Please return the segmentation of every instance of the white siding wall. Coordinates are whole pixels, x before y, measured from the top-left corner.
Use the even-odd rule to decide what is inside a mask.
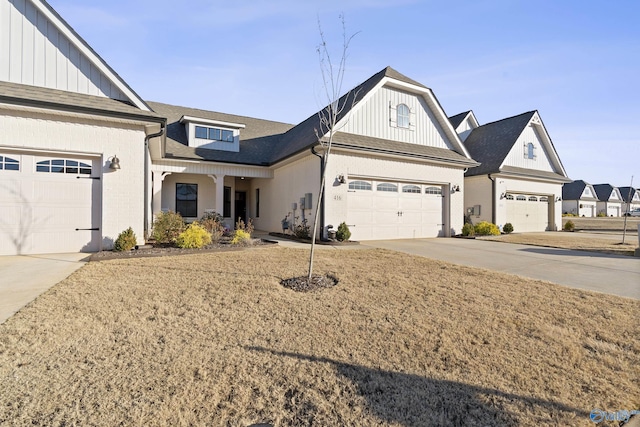
[[[562,212],[565,213],[576,214],[581,217],[592,217],[596,216],[597,212],[596,202],[594,201],[565,200],[562,200]]]
[[[117,87],[104,75],[50,22],[38,11],[29,0],[0,0],[0,72],[0,80],[11,82],[44,87],[123,100],[127,99]]]
[[[506,199],[500,199],[500,195],[504,193],[521,193],[535,195],[545,195],[549,197],[549,200],[552,205],[552,210],[549,227],[550,230],[562,229],[562,201],[555,202],[555,198],[562,196],[562,184],[556,184],[531,181],[500,177],[496,177],[497,184],[496,189],[496,197],[497,201],[496,214],[496,225],[503,226],[506,222]]]
[[[475,127],[471,119],[472,118],[467,118],[460,124],[456,130],[461,140],[464,142],[469,135]]]
[[[335,185],[335,177],[343,174],[345,178],[350,177],[388,178],[395,181],[428,183],[444,185],[443,192],[451,185],[459,185],[462,191],[452,194],[445,194],[445,216],[448,220],[449,231],[451,235],[460,233],[463,223],[463,210],[464,190],[463,169],[433,165],[428,165],[406,161],[377,158],[372,156],[341,153],[333,152],[327,172],[326,207],[325,225],[332,224],[335,228],[347,218],[347,200],[348,184]]]
[[[356,134],[397,141],[444,148],[452,148],[443,131],[422,97],[407,93],[394,89],[383,87],[372,95],[362,106],[358,106],[346,125],[341,131]],[[410,109],[410,128],[398,128],[396,124],[396,106],[401,103],[406,104]]]
[[[512,148],[510,152],[505,159],[504,165],[508,166],[531,169],[544,171],[555,172],[549,159],[548,154],[545,150],[535,126],[527,126]],[[535,159],[528,159],[525,155],[526,152],[525,145],[531,142],[535,147],[534,153],[536,157]]]
[[[305,215],[311,228],[316,205],[320,182],[320,159],[312,154],[273,170],[273,179],[252,179],[250,195],[255,195],[255,189],[260,187],[260,217],[254,220],[255,228],[260,230],[282,232],[281,221],[291,210],[291,204],[295,201],[299,206],[299,199],[307,193],[312,193],[313,209],[305,211]],[[299,217],[298,222],[302,220],[299,207],[296,213]],[[253,209],[255,204],[248,205]]]
[[[480,215],[472,215],[471,219],[474,224],[483,221],[492,222],[492,212],[493,208],[492,199],[492,181],[485,175],[477,176],[468,177],[464,179],[465,186],[464,191],[464,214],[466,214],[466,209],[471,208],[477,205],[480,205]]]
[[[9,147],[39,150],[44,152],[98,155],[102,157],[102,224],[101,229],[104,247],[109,249],[120,232],[131,226],[142,245],[144,234],[144,179],[142,171],[144,170],[144,141],[145,135],[143,127],[123,124],[111,124],[74,117],[71,121],[58,116],[22,112],[13,114],[6,111],[0,111],[0,148]],[[116,172],[108,168],[108,158],[117,154],[122,168]]]

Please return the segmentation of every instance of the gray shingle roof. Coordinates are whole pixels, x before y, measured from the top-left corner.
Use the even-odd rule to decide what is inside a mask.
[[[519,115],[483,125],[473,130],[467,138],[464,143],[469,153],[473,159],[481,163],[480,166],[471,169],[464,175],[471,176],[498,173],[503,162],[518,138],[535,113],[537,111],[531,111]]]
[[[627,186],[625,187],[618,187],[619,190],[624,201],[628,203],[631,201],[637,191],[638,190],[632,187]]]
[[[552,172],[545,171],[533,169],[523,168],[508,166],[503,166],[499,172],[514,175],[518,175],[524,177],[539,178],[543,178],[543,179],[561,182],[563,183],[572,181],[570,179],[562,175]]]
[[[88,95],[48,88],[0,81],[0,102],[16,105],[44,108],[73,112],[95,114],[123,118],[151,121],[157,122],[162,121],[162,117],[156,113],[142,110],[128,103],[121,101],[99,96]]]
[[[609,201],[611,195],[615,187],[609,184],[595,184],[597,185],[593,185],[593,187],[596,192],[596,193],[598,200],[603,201]]]
[[[459,114],[449,117],[449,120],[455,130],[459,127],[462,122],[471,111],[470,109],[469,111],[463,112]]]
[[[562,188],[562,196],[563,200],[598,200],[594,197],[582,197],[585,187],[589,184],[582,180],[576,180],[576,181],[565,183]]]

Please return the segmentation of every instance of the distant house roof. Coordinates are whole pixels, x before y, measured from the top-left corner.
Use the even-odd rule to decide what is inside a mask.
[[[471,110],[449,117],[449,121],[450,121],[454,129],[457,129],[458,127],[471,111]]]
[[[518,172],[524,175],[537,175],[545,178],[567,182],[568,178],[562,174],[539,171],[529,169],[506,167],[502,166],[505,159],[518,139],[537,111],[530,111],[522,114],[483,125],[474,129],[467,138],[464,143],[472,158],[481,163],[478,167],[469,169],[464,176],[472,176],[503,172],[507,172],[507,169],[522,169]]]
[[[596,193],[598,200],[603,201],[609,201],[612,193],[615,188],[612,185],[608,184],[595,184],[597,185],[593,185],[593,187],[596,192]]]
[[[152,109],[168,119],[165,157],[258,165],[271,165],[318,145],[318,136],[322,136],[326,130],[321,127],[320,116],[317,112],[296,126],[289,124],[165,104],[154,102],[148,102]],[[392,141],[340,132],[336,132],[333,137],[336,147],[344,148],[456,163],[468,167],[478,165],[463,153],[447,149]],[[189,147],[185,126],[180,123],[180,118],[185,115],[199,118],[245,124],[245,128],[241,130],[240,152],[233,152]],[[341,97],[339,101],[340,106],[345,105],[338,117],[338,121],[343,118],[371,91],[386,77],[428,90],[425,86],[403,75],[390,67],[386,67]]]
[[[89,95],[35,86],[0,81],[0,103],[58,110],[70,112],[100,115],[136,120],[160,122],[164,121],[162,116],[154,112],[142,110],[135,106],[125,102],[101,96]]]
[[[638,190],[632,187],[627,186],[625,187],[618,187],[619,190],[621,194],[623,201],[629,204]]]
[[[562,196],[563,200],[597,200],[594,193],[594,197],[582,197],[585,187],[591,185],[582,180],[577,180],[572,182],[563,184],[562,191]]]

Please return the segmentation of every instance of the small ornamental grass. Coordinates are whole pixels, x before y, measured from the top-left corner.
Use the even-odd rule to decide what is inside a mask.
[[[500,235],[500,231],[496,225],[485,221],[481,221],[481,222],[475,225],[475,234],[481,236],[496,235]]]
[[[336,239],[339,241],[348,241],[351,236],[351,233],[346,223],[342,222],[338,227],[336,234]]]
[[[223,217],[219,213],[213,212],[206,212],[201,218],[199,222],[201,226],[205,229],[210,233],[212,242],[218,242],[225,232],[225,226],[223,222]]]
[[[573,221],[569,220],[563,226],[564,231],[574,231],[575,229],[575,225]]]
[[[134,248],[137,243],[137,239],[131,227],[128,228],[128,229],[120,233],[114,244],[114,251],[128,251]]]
[[[174,243],[178,237],[185,229],[185,224],[183,219],[180,214],[172,211],[165,212],[161,212],[157,214],[153,224],[152,237],[156,242],[164,244]]]
[[[211,243],[211,234],[196,221],[188,226],[186,230],[179,235],[176,240],[177,246],[181,248],[201,248]]]

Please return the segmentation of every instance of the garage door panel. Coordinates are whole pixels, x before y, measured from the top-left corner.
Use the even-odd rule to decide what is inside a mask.
[[[0,208],[3,214],[0,220],[0,254],[96,251],[100,249],[102,235],[99,229],[101,218],[101,181],[86,174],[44,172],[35,170],[35,164],[43,159],[61,158],[57,156],[35,156],[28,154],[21,154],[22,163],[19,171],[0,171],[0,201]],[[92,165],[94,175],[100,174],[100,160],[83,157],[76,158],[65,156],[64,158]],[[77,231],[76,228],[97,229]]]
[[[514,200],[506,200],[506,213],[507,211],[506,221],[512,224],[515,232],[524,232],[545,231],[548,227],[549,206],[547,202],[524,200]]]

